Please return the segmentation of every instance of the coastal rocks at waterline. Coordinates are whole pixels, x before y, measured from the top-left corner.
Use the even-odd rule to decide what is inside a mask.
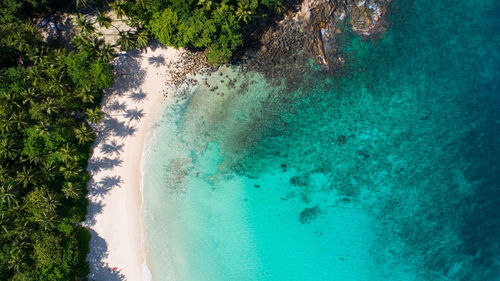
[[[303,0],[297,7],[292,7],[279,23],[265,31],[259,39],[261,47],[256,54],[258,66],[257,70],[264,72],[280,72],[280,70],[265,68],[286,64],[295,66],[304,64],[304,59],[314,58],[323,70],[330,72],[337,72],[346,62],[339,52],[338,36],[349,28],[354,33],[366,39],[381,33],[385,30],[385,17],[391,0]],[[291,69],[300,69],[302,67],[291,67]],[[288,73],[287,77],[294,74]],[[282,75],[274,75],[280,77]]]
[[[377,33],[379,33],[385,30],[385,16],[389,5],[391,0],[375,1],[369,1],[361,0],[356,3],[351,10],[352,10],[350,20],[352,30],[361,36],[365,37],[369,37]]]
[[[346,28],[348,19],[352,31],[364,38],[368,38],[384,30],[384,19],[391,0],[304,0],[301,5],[298,15],[298,19],[303,29],[307,30],[304,43],[304,49],[308,54],[312,55],[324,70],[334,71],[344,64],[343,58],[339,56],[337,51],[338,45],[336,40],[338,36]]]

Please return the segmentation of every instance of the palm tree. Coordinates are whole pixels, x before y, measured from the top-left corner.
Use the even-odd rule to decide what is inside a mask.
[[[40,123],[39,124],[35,126],[35,130],[38,134],[40,136],[49,136],[50,134],[51,128],[50,124],[44,121],[40,121]]]
[[[77,198],[79,194],[79,185],[71,182],[65,182],[63,186],[62,191],[66,199],[67,198]]]
[[[285,8],[282,1],[280,0],[275,0],[274,3],[274,9],[276,13],[280,14]]]
[[[101,48],[104,44],[104,39],[96,37],[97,36],[92,36],[91,38],[87,39],[86,45],[84,47],[85,50],[93,56],[96,54],[99,54]]]
[[[14,141],[8,138],[3,138],[5,139],[0,140],[0,159],[9,159],[13,160],[18,156],[19,152],[19,151],[16,147]]]
[[[2,229],[7,237],[11,236],[11,232],[7,228],[8,225],[10,229],[11,218],[6,214],[8,213],[5,209],[1,208],[0,209],[0,224],[2,228]]]
[[[18,204],[14,186],[12,184],[8,184],[6,185],[2,185],[0,188],[0,205],[6,204],[10,208],[13,204],[17,206],[18,206]]]
[[[213,1],[211,0],[199,0],[198,3],[198,5],[203,7],[206,11],[210,11],[212,7],[213,3]]]
[[[54,163],[52,159],[44,159],[46,160],[42,162],[42,170],[45,177],[48,181],[54,180],[55,176],[56,176],[55,167]]]
[[[49,213],[50,213],[56,210],[57,206],[59,205],[59,201],[57,199],[55,194],[51,192],[47,192],[45,198],[44,196],[44,200],[46,203],[46,207]]]
[[[0,182],[4,183],[4,184],[9,182],[12,180],[9,174],[9,170],[8,164],[3,163],[1,164],[0,165]]]
[[[49,214],[45,216],[39,221],[38,222],[42,228],[43,230],[48,231],[55,228],[56,224],[57,220],[56,222],[57,217],[56,214]]]
[[[87,7],[88,5],[88,4],[87,0],[76,0],[76,7]]]
[[[60,171],[63,175],[65,179],[68,179],[72,177],[77,175],[81,170],[81,169],[76,162],[67,162],[65,165],[60,167]]]
[[[46,48],[41,48],[37,47],[32,50],[28,51],[28,54],[27,54],[31,61],[33,61],[33,64],[36,65],[43,59],[46,54]]]
[[[5,103],[4,103],[7,107],[13,111],[17,111],[16,109],[22,108],[18,101],[18,98],[14,91],[6,91],[1,93],[2,95],[0,96]]]
[[[111,17],[102,12],[100,12],[97,14],[96,21],[101,27],[110,28],[111,26],[112,21]]]
[[[114,2],[110,4],[110,6],[115,12],[118,19],[122,19],[125,15],[125,13],[124,4],[119,0],[115,0]]]
[[[145,0],[136,0],[136,3],[143,9],[147,8],[146,7],[146,3]]]
[[[76,23],[78,27],[79,25],[82,34],[90,34],[94,32],[95,30],[94,26],[92,24],[84,15],[80,14],[77,16]]]
[[[23,166],[22,170],[17,172],[17,175],[16,180],[18,183],[22,183],[24,188],[25,188],[30,184],[35,184],[36,182],[36,172],[31,168],[24,166]]]
[[[12,247],[10,253],[10,258],[8,259],[7,266],[11,271],[17,272],[27,265],[26,262],[25,253],[27,253],[20,248],[18,247]]]
[[[82,89],[81,88],[77,94],[77,96],[81,98],[84,103],[93,103],[95,98],[94,94],[91,92],[90,85],[85,85]]]
[[[37,165],[43,161],[44,159],[42,155],[40,154],[36,154],[38,155],[31,155],[29,156],[25,155],[21,155],[20,160],[18,161],[23,162],[30,162],[28,163]]]
[[[111,45],[107,44],[104,44],[100,49],[98,54],[100,59],[106,61],[111,61],[114,56],[114,51]]]
[[[75,157],[77,153],[74,147],[70,146],[69,143],[67,143],[62,147],[61,147],[59,155],[60,155],[61,160],[65,163],[67,163],[75,159],[77,157]]]
[[[59,111],[59,105],[55,99],[50,97],[47,97],[41,104],[41,109],[47,113],[48,114],[58,113]]]
[[[59,204],[57,200],[55,198],[51,193],[49,193],[43,198],[44,200],[44,205],[46,206],[43,206],[44,210],[41,214],[37,215],[37,221],[44,230],[49,230],[54,228],[56,224],[57,216],[56,209]]]
[[[52,78],[52,80],[50,84],[49,89],[53,91],[55,93],[59,93],[57,94],[62,95],[65,93],[68,86],[68,85],[65,78],[64,72],[60,71],[58,73],[53,75]]]
[[[10,116],[8,117],[3,114],[1,114],[0,117],[0,132],[4,133],[8,132],[7,133],[13,130],[15,126],[12,116]]]
[[[137,48],[141,49],[146,47],[149,40],[149,34],[147,30],[142,30],[138,32],[137,31],[135,38],[135,44]]]
[[[23,120],[27,119],[25,118],[27,117],[23,116],[23,113],[18,111],[18,112],[12,114],[11,117],[10,117],[13,123],[17,128],[17,130],[20,130],[27,127],[27,122]]]
[[[27,90],[22,92],[23,98],[23,104],[30,104],[38,101],[40,97],[40,95],[38,89],[35,87],[29,87]]]
[[[80,127],[73,130],[77,139],[80,144],[84,144],[89,142],[93,140],[94,135],[92,129],[87,126],[83,123],[82,123]]]
[[[245,22],[243,23],[248,23],[248,22],[251,18],[253,14],[253,12],[250,8],[248,3],[245,3],[239,2],[236,11],[236,15],[238,19],[239,20]]]
[[[97,107],[96,107],[92,109],[91,108],[87,108],[85,113],[89,122],[97,124],[98,123],[101,121],[104,115],[102,111]]]
[[[87,44],[88,38],[80,34],[75,36],[71,39],[71,43],[79,50],[83,50],[86,48]]]
[[[29,242],[28,237],[30,233],[29,223],[30,222],[26,221],[19,226],[18,224],[15,230],[14,231],[14,235],[17,237],[15,238],[21,241],[16,243],[22,247],[29,247],[31,243]]]
[[[131,35],[130,32],[121,32],[119,33],[120,37],[117,41],[116,44],[120,46],[120,50],[123,51],[127,51],[131,49],[132,47]]]

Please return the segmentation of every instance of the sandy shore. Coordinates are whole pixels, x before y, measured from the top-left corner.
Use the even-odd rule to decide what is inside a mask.
[[[90,278],[101,281],[116,280],[126,280],[135,281],[147,279],[145,269],[145,248],[143,236],[140,182],[141,184],[141,160],[146,138],[165,103],[164,94],[166,86],[176,65],[172,64],[181,59],[180,51],[174,49],[156,46],[141,53],[137,52],[120,55],[115,62],[116,77],[114,86],[107,90],[102,103],[102,109],[107,115],[97,129],[97,137],[88,168],[91,178],[88,188],[89,205],[87,218],[84,224],[92,234],[88,259],[91,269]]]

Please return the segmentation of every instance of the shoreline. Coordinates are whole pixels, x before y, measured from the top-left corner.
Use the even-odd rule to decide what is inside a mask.
[[[160,46],[150,46],[143,54],[136,51],[119,55],[115,62],[115,83],[104,95],[100,108],[105,114],[103,121],[95,127],[96,137],[88,167],[91,178],[88,185],[88,196],[89,201],[88,212],[84,225],[91,232],[90,250],[87,258],[91,271],[89,277],[98,280],[146,280],[148,273],[145,236],[145,229],[142,205],[142,161],[151,130],[166,104],[165,91],[172,89],[167,86],[177,70],[178,63],[182,58],[182,51]]]

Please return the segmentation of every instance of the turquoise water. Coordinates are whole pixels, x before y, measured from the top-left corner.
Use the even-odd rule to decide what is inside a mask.
[[[298,89],[289,92],[285,87],[269,86],[259,74],[239,72],[237,67],[224,68],[209,77],[208,82],[213,91],[204,83],[183,97],[171,97],[172,104],[167,107],[153,134],[144,169],[144,202],[149,262],[155,281],[168,280],[500,280],[500,69],[500,3],[493,1],[395,0],[391,5],[388,30],[382,39],[364,41],[353,35],[345,35],[343,52],[348,63],[342,75],[331,76],[312,69],[305,73]],[[237,82],[233,88],[226,87],[230,78]]]

